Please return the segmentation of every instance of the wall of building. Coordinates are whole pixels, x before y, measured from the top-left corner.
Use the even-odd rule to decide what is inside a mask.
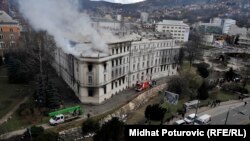
[[[190,27],[186,25],[179,25],[169,24],[165,23],[167,24],[156,24],[155,30],[158,32],[170,32],[172,34],[173,38],[177,40],[178,41],[183,42],[187,42],[189,38]]]
[[[179,47],[175,45],[175,41],[172,39],[167,40],[145,40],[129,42],[124,42],[112,44],[109,45],[110,51],[110,55],[102,58],[72,57],[72,55],[68,55],[59,50],[55,55],[55,63],[54,64],[58,74],[59,74],[76,94],[81,101],[81,102],[86,103],[99,104],[130,87],[134,87],[138,81],[152,80],[157,79],[168,76],[175,75],[177,71],[176,62],[179,52]]]

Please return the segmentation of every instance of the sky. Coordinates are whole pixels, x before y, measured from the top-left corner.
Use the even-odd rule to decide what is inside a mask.
[[[105,1],[115,3],[127,4],[141,2],[146,0],[91,0],[94,1]]]

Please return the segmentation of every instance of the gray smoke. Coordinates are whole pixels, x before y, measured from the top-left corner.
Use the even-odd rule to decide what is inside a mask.
[[[78,0],[18,0],[19,6],[19,10],[28,21],[35,30],[39,31],[41,30],[46,31],[52,36],[53,36],[56,42],[57,46],[62,48],[66,53],[68,53],[79,56],[81,53],[81,51],[86,51],[90,52],[92,50],[97,50],[101,51],[106,52],[108,48],[105,42],[98,32],[91,26],[91,21],[88,15],[84,13],[79,12],[78,7],[79,5]],[[82,44],[82,48],[81,50],[73,48],[71,42],[77,42],[75,43],[82,42],[90,41],[92,44],[90,48],[87,44]]]

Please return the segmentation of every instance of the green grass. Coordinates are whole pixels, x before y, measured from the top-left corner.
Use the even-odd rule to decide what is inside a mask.
[[[0,118],[4,116],[9,111],[19,102],[23,100],[24,97],[30,95],[33,91],[30,85],[22,84],[9,84],[8,82],[7,71],[6,67],[2,66],[0,66]]]
[[[226,101],[233,100],[238,98],[238,95],[237,94],[233,94],[228,92],[222,91],[221,90],[218,94],[217,100],[218,99],[220,99],[222,101]]]
[[[177,113],[178,109],[182,109],[184,103],[188,101],[188,99],[186,98],[182,98],[184,99],[180,99],[177,104],[178,105],[173,105],[165,102],[165,103],[162,104],[162,107],[166,108],[170,111],[168,113],[167,111],[164,118],[165,120],[169,118],[173,115]]]
[[[49,117],[45,117],[44,115],[41,119],[42,120],[32,124],[28,121],[19,116],[17,113],[14,113],[11,119],[4,123],[5,124],[0,125],[0,132],[1,134],[1,130],[5,132],[9,132],[21,129],[26,128],[33,125],[37,125],[45,123],[48,123],[49,119]]]
[[[250,84],[248,84],[247,83],[246,88],[250,94]]]
[[[183,61],[183,64],[181,65],[181,69],[183,72],[187,71],[196,72],[196,68],[192,66],[191,67],[189,61]]]

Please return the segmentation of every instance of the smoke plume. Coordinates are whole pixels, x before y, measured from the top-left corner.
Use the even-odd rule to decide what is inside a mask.
[[[66,53],[68,53],[79,56],[81,53],[81,51],[91,52],[91,50],[97,50],[107,52],[107,46],[105,42],[98,32],[91,25],[91,21],[88,15],[84,13],[79,12],[78,6],[79,6],[78,0],[18,0],[19,8],[20,11],[27,20],[36,31],[47,31],[49,35],[53,36],[56,42],[57,46],[62,48]],[[84,43],[80,50],[73,47],[71,43],[74,42],[78,43],[79,42],[83,43],[86,40],[92,43],[91,47],[85,44]]]

